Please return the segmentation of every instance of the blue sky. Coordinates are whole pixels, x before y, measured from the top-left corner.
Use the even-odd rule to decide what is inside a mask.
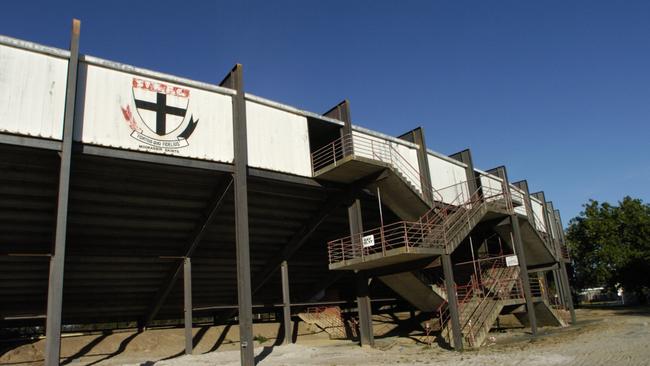
[[[345,98],[351,101],[353,119],[357,124],[396,136],[418,125],[424,127],[429,148],[447,154],[471,147],[476,167],[486,169],[505,164],[511,180],[528,179],[531,190],[542,190],[562,211],[565,224],[581,210],[581,204],[590,198],[614,202],[629,194],[650,202],[650,1],[300,1],[79,1],[5,2],[0,17],[0,34],[63,48],[68,46],[71,17],[82,19],[81,49],[83,53],[208,82],[218,82],[236,61],[244,65],[246,87],[248,92],[320,113]]]

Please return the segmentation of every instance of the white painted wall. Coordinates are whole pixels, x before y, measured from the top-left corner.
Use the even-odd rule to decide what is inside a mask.
[[[0,46],[0,132],[5,132],[61,140],[62,135],[68,60],[7,46]]]
[[[247,100],[246,104],[249,165],[255,167],[298,175],[311,177],[312,173],[307,118]]]
[[[392,161],[393,166],[405,176],[408,181],[412,184],[421,192],[421,185],[417,149],[412,147],[401,144],[358,131],[353,131],[354,151],[355,155],[364,157],[375,160],[391,163],[391,155],[395,161]]]
[[[499,196],[503,191],[503,180],[495,175],[487,174],[482,174],[480,178],[481,186],[483,189],[483,194],[488,201],[502,199],[503,197]],[[498,197],[492,197],[496,195]]]
[[[146,77],[142,77],[98,66],[81,63],[79,73],[78,101],[77,102],[75,139],[91,144],[163,154],[231,163],[233,159],[233,138],[232,101],[230,96],[195,88],[177,85]],[[155,112],[136,109],[134,98],[155,102],[157,93],[139,87],[134,89],[134,79],[157,83],[156,92],[165,87],[168,105],[187,108],[185,117],[168,116],[168,123],[174,130],[163,136],[158,136],[155,132]],[[196,127],[186,140],[178,135],[187,128],[191,121],[196,122]],[[126,108],[130,111],[133,118],[130,124],[125,113]],[[188,96],[184,97],[172,90],[188,91]],[[156,139],[145,142],[141,140],[149,137]]]
[[[510,188],[513,202],[516,206],[514,208],[515,213],[525,216],[527,216],[526,204],[525,199],[526,196],[524,191],[518,188],[513,185],[510,185]]]
[[[461,166],[448,161],[428,153],[428,161],[432,186],[436,191],[434,194],[434,200],[441,200],[446,203],[458,205],[468,200],[470,194],[466,175],[465,168]]]
[[[547,232],[544,222],[544,211],[543,204],[537,198],[531,197],[532,210],[534,214],[535,227],[536,227],[538,231]]]

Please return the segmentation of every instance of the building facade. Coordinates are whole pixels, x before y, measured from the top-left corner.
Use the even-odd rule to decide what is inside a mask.
[[[505,166],[483,171],[474,166],[469,149],[447,157],[428,148],[421,127],[393,137],[352,124],[350,105],[346,100],[320,115],[245,93],[242,65],[236,65],[217,86],[79,54],[79,22],[74,22],[69,51],[0,36],[0,216],[0,320],[2,327],[45,326],[47,339],[46,365],[58,364],[62,325],[129,323],[144,329],[167,320],[184,319],[188,333],[186,351],[192,350],[191,329],[192,320],[210,318],[216,323],[234,321],[240,325],[242,364],[253,364],[253,314],[277,312],[285,325],[285,338],[289,340],[291,317],[317,304],[350,304],[361,344],[373,344],[372,313],[387,303],[438,319],[439,330],[454,348],[479,347],[499,314],[512,313],[535,332],[538,323],[566,325],[564,309],[574,316],[566,270],[568,259],[560,215],[542,192],[529,192],[526,181],[510,182]]]

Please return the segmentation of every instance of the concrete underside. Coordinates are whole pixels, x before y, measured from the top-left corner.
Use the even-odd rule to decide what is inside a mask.
[[[319,180],[350,184],[373,174],[384,173],[377,180],[369,184],[368,188],[374,193],[379,188],[383,203],[403,220],[412,221],[418,220],[430,207],[416,190],[419,190],[400,173],[393,170],[390,164],[370,159],[360,156],[351,155],[345,157],[333,164],[315,172],[315,177]]]

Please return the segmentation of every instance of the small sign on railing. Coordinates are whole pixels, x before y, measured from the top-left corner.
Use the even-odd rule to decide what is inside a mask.
[[[367,235],[362,238],[362,242],[363,248],[371,247],[375,245],[374,236],[375,235]]]
[[[517,266],[518,264],[518,257],[515,255],[510,255],[512,256],[508,256],[505,258],[507,267]]]

